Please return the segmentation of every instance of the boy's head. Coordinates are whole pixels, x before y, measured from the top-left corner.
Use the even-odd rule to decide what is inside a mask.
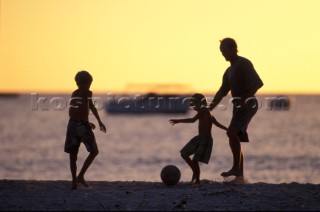
[[[189,105],[193,107],[201,108],[203,106],[207,106],[207,101],[204,95],[199,93],[196,93],[192,95],[190,100],[189,101]]]
[[[78,87],[81,87],[91,85],[91,84],[93,80],[92,76],[86,71],[85,70],[81,70],[83,71],[79,71],[76,75],[75,77],[76,85],[77,83]]]

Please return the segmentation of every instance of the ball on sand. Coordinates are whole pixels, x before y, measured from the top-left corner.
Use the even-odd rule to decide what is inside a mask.
[[[161,177],[162,182],[168,186],[172,186],[178,183],[180,179],[181,175],[180,171],[176,166],[172,165],[166,165],[162,170],[160,175]]]

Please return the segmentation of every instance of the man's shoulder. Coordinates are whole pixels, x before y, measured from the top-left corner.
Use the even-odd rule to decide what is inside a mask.
[[[254,69],[253,63],[248,59],[244,57],[240,57],[238,61],[237,67],[239,67],[237,68],[243,71],[252,70]]]
[[[226,78],[228,76],[230,69],[230,67],[228,67],[225,71],[223,75],[223,78]]]
[[[239,56],[239,61],[238,62],[242,65],[249,65],[253,63],[249,60],[249,59],[242,56]]]

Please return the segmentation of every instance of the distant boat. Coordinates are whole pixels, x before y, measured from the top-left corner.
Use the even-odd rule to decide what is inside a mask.
[[[19,97],[19,94],[17,93],[0,93],[0,98],[14,98]]]
[[[118,98],[114,98],[108,101],[105,107],[106,111],[111,114],[128,113],[138,114],[149,113],[187,113],[189,109],[189,102],[190,96],[186,95],[162,94],[149,93],[145,95],[123,96]]]
[[[289,97],[285,96],[279,96],[271,98],[270,98],[268,102],[269,103],[268,105],[268,109],[271,110],[289,110],[290,106],[290,101]]]

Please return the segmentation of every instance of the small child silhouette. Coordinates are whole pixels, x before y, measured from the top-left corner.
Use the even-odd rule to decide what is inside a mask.
[[[188,105],[192,106],[197,113],[193,118],[179,119],[171,119],[169,120],[172,125],[179,123],[193,123],[199,119],[198,131],[198,135],[194,137],[182,148],[180,152],[182,157],[190,167],[193,172],[191,183],[195,182],[196,184],[200,184],[200,171],[199,162],[202,162],[208,164],[209,160],[211,156],[213,141],[211,133],[212,125],[213,124],[222,129],[227,130],[227,127],[221,124],[211,115],[209,110],[207,107],[207,102],[205,97],[203,94],[195,93],[191,98]],[[194,155],[192,161],[190,158],[191,155]]]
[[[80,183],[86,187],[89,187],[84,178],[84,175],[91,164],[99,152],[93,131],[91,130],[95,129],[95,125],[89,122],[89,111],[90,109],[98,121],[101,131],[106,132],[106,127],[101,121],[98,113],[92,101],[92,93],[89,89],[93,80],[91,75],[86,71],[81,71],[76,74],[75,79],[78,87],[79,88],[72,93],[72,97],[70,102],[69,115],[70,118],[68,123],[67,132],[64,150],[65,152],[70,154],[70,167],[72,178],[72,188],[73,190],[77,189],[77,184]],[[79,148],[82,141],[86,147],[87,151],[90,153],[86,159],[81,170],[77,177],[77,157]]]

